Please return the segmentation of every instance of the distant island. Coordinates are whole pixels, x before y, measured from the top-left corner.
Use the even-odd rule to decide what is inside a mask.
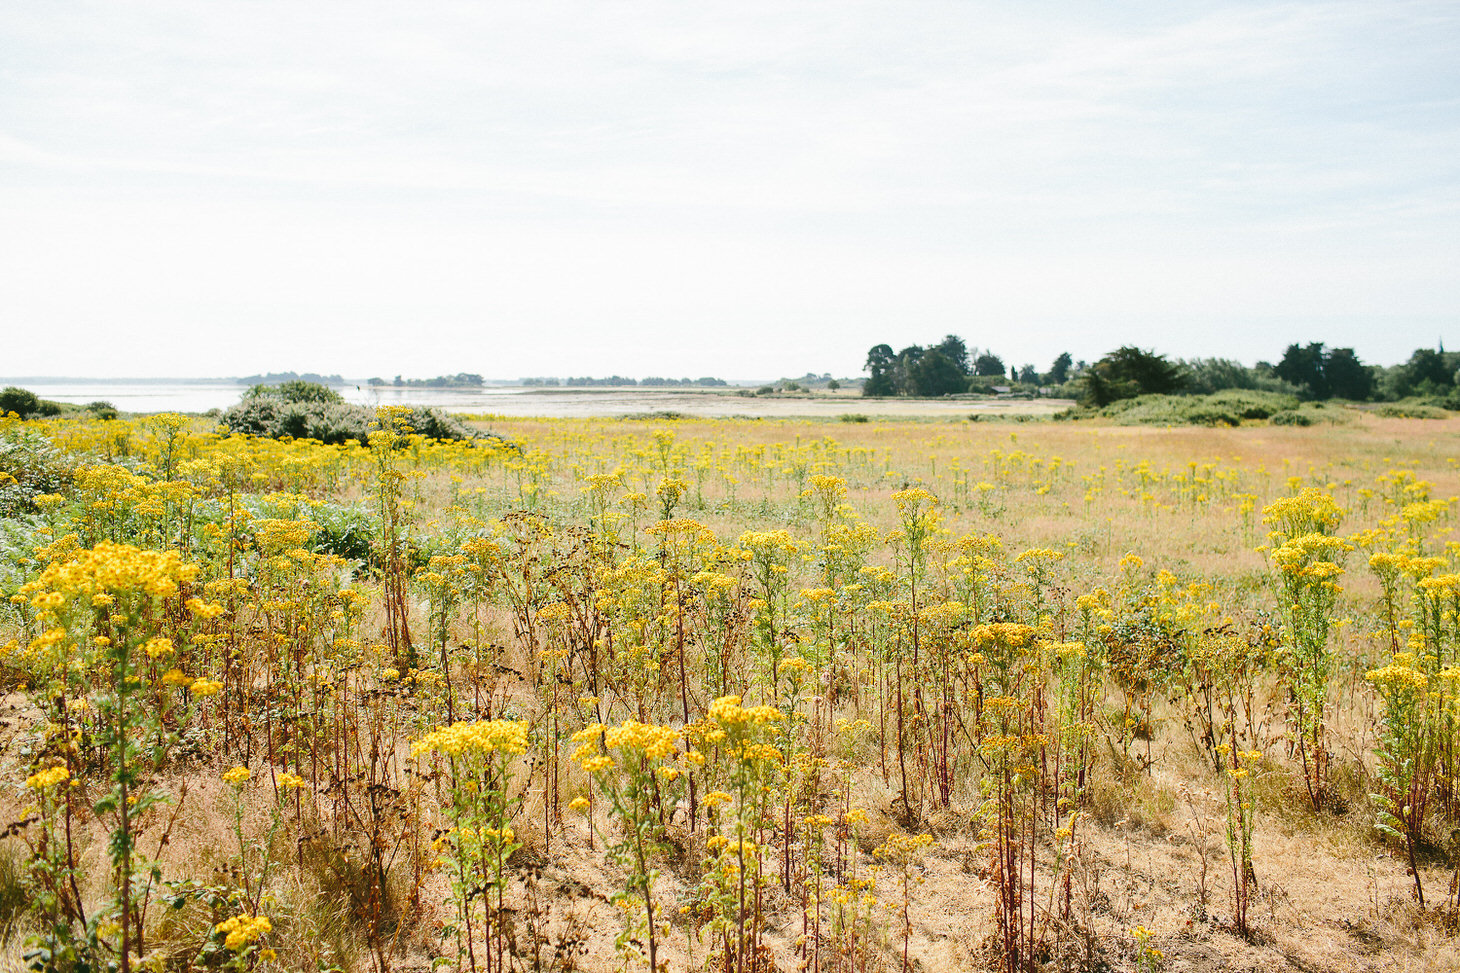
[[[651,377],[637,379],[616,375],[603,378],[583,377],[570,377],[563,379],[555,377],[528,377],[520,379],[520,384],[526,387],[727,387],[729,383],[722,379],[711,377],[675,379],[671,378]]]
[[[479,388],[486,384],[482,375],[474,373],[458,373],[453,375],[422,379],[403,379],[401,375],[396,375],[392,381],[387,381],[379,377],[372,377],[367,380],[366,384],[372,387],[447,388]]]

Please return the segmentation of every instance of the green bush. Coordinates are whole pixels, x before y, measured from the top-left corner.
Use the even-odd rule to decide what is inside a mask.
[[[312,518],[319,528],[313,539],[313,551],[340,556],[348,561],[364,564],[371,562],[371,539],[379,533],[378,525],[367,510],[361,507],[348,507],[324,503],[313,511]]]
[[[63,492],[71,482],[73,469],[62,453],[45,438],[31,431],[14,429],[0,436],[0,473],[9,474],[0,480],[0,518],[34,511],[33,497],[42,494]]]
[[[267,384],[258,384],[250,387],[244,394],[244,399],[264,397],[276,398],[291,403],[341,403],[345,401],[339,393],[327,385],[301,380],[290,380],[275,385]]]
[[[40,407],[40,399],[32,392],[22,388],[11,386],[0,390],[0,415],[15,413],[24,419],[36,413]]]
[[[337,396],[332,400],[311,397],[291,401],[267,388],[262,392],[251,391],[240,402],[223,413],[219,420],[233,433],[268,438],[314,439],[326,444],[340,444],[350,440],[365,442],[371,428],[377,428],[375,414],[371,409],[346,403]],[[411,430],[432,439],[455,440],[478,438],[457,419],[433,409],[414,408],[406,418]],[[287,385],[308,385],[312,383],[295,382]]]
[[[12,412],[25,419],[35,416],[58,416],[63,410],[62,404],[53,401],[41,399],[27,389],[11,386],[0,390],[0,417]]]
[[[1381,405],[1374,410],[1375,414],[1387,418],[1442,419],[1449,417],[1445,408],[1428,400],[1411,398]]]
[[[1269,419],[1278,412],[1297,407],[1298,403],[1296,396],[1268,391],[1227,389],[1212,394],[1206,398],[1211,402],[1235,413],[1240,419],[1251,420]]]
[[[1263,390],[1228,389],[1207,395],[1146,395],[1112,402],[1098,409],[1083,409],[1061,414],[1056,418],[1088,418],[1097,416],[1111,419],[1120,425],[1185,425],[1236,426],[1246,422],[1267,420],[1281,424],[1310,424],[1315,421],[1339,422],[1347,418],[1343,410],[1318,403],[1300,404],[1295,396]],[[1303,422],[1295,422],[1294,416],[1299,416]]]

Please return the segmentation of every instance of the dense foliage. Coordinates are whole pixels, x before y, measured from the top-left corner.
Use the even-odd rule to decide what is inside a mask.
[[[1200,358],[1173,361],[1154,351],[1124,345],[1091,364],[1073,361],[1068,353],[1062,353],[1044,374],[1030,365],[1005,368],[1002,359],[990,352],[969,351],[962,339],[951,335],[932,347],[913,345],[896,352],[884,343],[869,349],[862,392],[869,397],[910,396],[924,397],[999,390],[1030,395],[1051,393],[1079,399],[1081,405],[1097,411],[1122,400],[1151,395],[1189,394],[1202,395],[1237,390],[1289,395],[1305,401],[1395,402],[1412,399],[1411,412],[1420,406],[1460,410],[1460,353],[1418,348],[1407,361],[1387,368],[1363,363],[1352,348],[1329,348],[1324,343],[1290,344],[1277,364],[1259,362],[1251,367],[1230,359]]]
[[[232,433],[273,438],[311,439],[330,445],[338,445],[349,441],[364,442],[375,424],[376,414],[369,408],[346,403],[338,393],[327,386],[292,379],[278,385],[257,385],[248,390],[240,402],[224,412],[220,420]],[[437,410],[417,407],[409,410],[407,420],[413,430],[434,439],[454,440],[469,438],[472,434],[459,421]]]

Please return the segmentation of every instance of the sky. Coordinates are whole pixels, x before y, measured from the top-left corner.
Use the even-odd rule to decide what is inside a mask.
[[[229,0],[117,3],[5,0],[0,26],[0,376],[222,376],[286,370],[411,377],[468,371],[496,378],[611,374],[769,378],[808,372],[859,375],[870,345],[934,343],[950,332],[1013,363],[1045,367],[1062,350],[1091,361],[1120,344],[1138,344],[1173,356],[1276,360],[1291,341],[1354,347],[1364,360],[1388,365],[1440,340],[1460,349],[1460,6],[1449,0],[1278,3],[899,0],[524,3]]]

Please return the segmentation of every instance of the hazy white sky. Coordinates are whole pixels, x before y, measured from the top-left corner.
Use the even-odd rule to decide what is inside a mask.
[[[5,0],[0,22],[0,375],[184,376],[286,370],[418,376],[465,370],[496,377],[583,374],[766,377],[810,371],[859,374],[869,345],[936,341],[946,333],[1042,368],[1062,349],[1089,360],[1124,342],[1179,355],[1274,359],[1291,340],[1354,346],[1364,359],[1389,364],[1442,337],[1460,348],[1460,6],[1452,0],[1333,2],[796,2],[425,2],[222,0],[131,3]]]

